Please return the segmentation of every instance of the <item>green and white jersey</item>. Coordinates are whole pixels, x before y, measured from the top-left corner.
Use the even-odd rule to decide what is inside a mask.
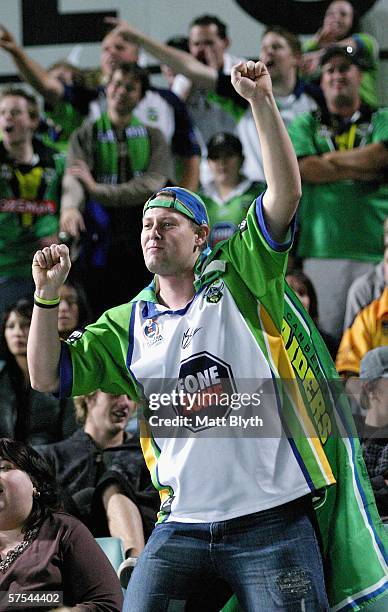
[[[157,304],[154,284],[145,289],[132,302],[109,310],[83,333],[77,331],[62,347],[60,370],[60,395],[88,393],[98,388],[115,394],[126,393],[135,399],[147,395],[149,400],[148,421],[141,424],[143,452],[155,486],[159,489],[162,506],[158,521],[211,521],[246,514],[264,507],[268,508],[313,491],[317,492],[316,512],[323,547],[328,595],[332,610],[354,610],[388,594],[386,536],[378,516],[354,426],[347,416],[344,395],[333,396],[332,385],[336,372],[324,344],[307,313],[283,280],[288,244],[279,245],[272,241],[266,230],[259,198],[251,207],[238,233],[225,242],[219,243],[210,255],[197,264],[194,299],[182,310],[173,312]],[[189,410],[186,402],[166,409],[174,418],[197,415],[210,419],[165,425],[163,438],[150,421],[162,410],[153,410],[163,402],[153,395],[165,390],[183,392],[183,400],[209,389],[215,394],[248,391],[254,404],[254,392],[267,391],[255,414],[273,429],[271,438],[245,435],[240,429],[226,437],[223,425],[211,420],[215,415],[211,404],[202,408],[199,401]],[[279,413],[288,439],[274,435]],[[240,413],[224,407],[224,417],[229,418]],[[249,428],[259,431],[260,423],[253,422]]]
[[[129,304],[110,310],[78,339],[68,345],[72,363],[72,377],[67,378],[68,367],[63,363],[62,383],[72,395],[87,393],[96,387],[114,393],[142,393],[148,401],[156,402],[158,409],[152,416],[174,419],[175,415],[192,419],[185,422],[171,422],[171,427],[159,427],[152,418],[143,432],[143,447],[155,486],[162,491],[162,510],[160,519],[196,522],[224,520],[279,505],[308,493],[312,489],[299,464],[299,453],[282,433],[280,400],[273,379],[279,376],[278,361],[283,313],[284,275],[288,246],[274,243],[265,228],[260,199],[250,208],[242,230],[228,241],[220,244],[204,263],[196,284],[197,291],[193,300],[181,311],[172,311],[156,303],[154,288],[150,287]],[[202,405],[199,398],[190,413],[182,402],[162,410],[156,400],[163,393],[173,394],[175,389],[187,395],[216,393],[221,396],[246,394],[253,399],[248,410],[235,411],[228,405]],[[246,416],[247,412],[253,417],[262,418],[265,435],[256,420],[251,421],[250,435],[245,435],[241,428],[233,429],[233,416]],[[320,487],[334,481],[329,469],[323,476],[321,464],[316,475]],[[219,416],[226,421],[215,421]]]

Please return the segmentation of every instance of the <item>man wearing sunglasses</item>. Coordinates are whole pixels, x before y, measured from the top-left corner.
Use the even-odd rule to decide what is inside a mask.
[[[158,192],[144,204],[141,242],[146,266],[155,276],[153,282],[130,302],[109,311],[79,337],[60,344],[56,331],[57,290],[71,268],[66,245],[55,245],[34,254],[33,273],[36,285],[34,316],[30,329],[29,366],[33,386],[65,395],[88,393],[97,388],[148,400],[141,425],[143,450],[154,484],[162,496],[158,522],[136,566],[128,588],[124,610],[135,612],[155,612],[170,609],[218,610],[233,591],[244,609],[328,610],[322,567],[311,516],[310,488],[287,438],[276,433],[281,428],[272,380],[285,353],[281,338],[286,260],[292,242],[293,220],[301,192],[297,161],[274,100],[270,76],[261,61],[236,64],[231,76],[236,91],[250,103],[261,142],[268,189],[253,202],[238,233],[209,252],[206,246],[209,229],[206,207],[198,196],[184,189],[168,187]],[[236,405],[221,403],[221,399],[242,398],[242,391],[250,391],[253,405],[254,393],[268,386],[264,416],[271,421],[269,437],[258,434],[259,422],[257,413],[248,418],[250,436],[230,428]]]

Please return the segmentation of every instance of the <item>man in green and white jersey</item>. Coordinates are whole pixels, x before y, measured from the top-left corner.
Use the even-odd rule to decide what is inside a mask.
[[[179,188],[164,189],[149,199],[145,205],[141,240],[146,267],[155,274],[154,282],[129,303],[109,311],[82,335],[61,346],[56,333],[56,300],[59,278],[62,283],[70,268],[67,247],[57,244],[35,254],[33,272],[36,285],[34,316],[30,333],[29,360],[33,386],[60,393],[83,394],[98,386],[110,392],[124,391],[133,397],[147,397],[151,411],[163,392],[170,392],[171,402],[166,412],[159,411],[166,419],[152,431],[153,415],[143,423],[143,449],[155,486],[161,491],[161,504],[158,525],[136,567],[128,591],[126,610],[163,610],[169,600],[197,601],[203,589],[203,574],[214,524],[220,529],[213,542],[222,542],[221,533],[228,533],[241,551],[236,555],[235,545],[220,548],[219,559],[204,573],[213,584],[214,610],[234,591],[244,607],[249,608],[251,600],[269,610],[275,607],[270,590],[277,589],[278,606],[306,605],[309,610],[328,610],[320,555],[310,517],[310,487],[291,444],[282,434],[274,386],[268,397],[268,418],[271,422],[272,437],[213,436],[217,417],[226,425],[231,417],[231,406],[199,405],[206,391],[229,397],[231,393],[254,392],[276,375],[280,353],[275,346],[281,339],[281,323],[283,314],[284,270],[291,241],[290,227],[300,196],[300,180],[295,156],[273,97],[270,76],[261,61],[234,66],[232,80],[236,90],[250,102],[261,141],[268,189],[251,207],[241,231],[208,255],[205,249],[209,230],[206,209],[199,197]],[[175,437],[166,418],[173,415],[190,418]],[[266,551],[269,533],[260,541],[269,519],[275,539],[271,555]],[[192,417],[186,403],[198,391],[196,413]],[[268,586],[262,589],[261,574],[268,573]],[[316,476],[323,487],[331,475]],[[241,538],[240,528],[246,524],[248,538]],[[188,563],[177,573],[183,556]],[[173,404],[177,392],[183,402]],[[244,554],[244,570],[237,558]],[[186,549],[180,553],[174,542]],[[181,535],[174,536],[176,524]],[[299,588],[302,577],[306,588]],[[248,576],[253,571],[256,581]]]

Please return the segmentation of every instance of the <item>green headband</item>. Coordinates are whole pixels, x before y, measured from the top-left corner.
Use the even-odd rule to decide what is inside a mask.
[[[195,221],[195,216],[193,212],[184,204],[180,201],[176,199],[172,200],[160,200],[155,198],[147,201],[143,209],[143,216],[148,209],[157,207],[174,209],[194,221]]]

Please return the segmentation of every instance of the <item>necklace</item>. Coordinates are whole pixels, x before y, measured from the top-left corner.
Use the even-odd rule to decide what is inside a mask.
[[[0,572],[5,573],[11,564],[28,548],[35,538],[39,530],[40,529],[36,528],[27,531],[24,536],[22,542],[8,552],[4,558],[0,563]]]

